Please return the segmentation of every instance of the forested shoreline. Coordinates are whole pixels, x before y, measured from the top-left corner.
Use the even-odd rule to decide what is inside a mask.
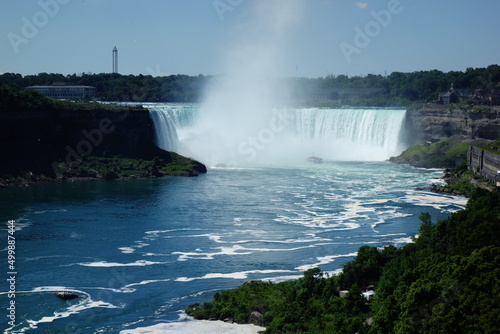
[[[340,103],[346,103],[354,105],[387,106],[405,106],[418,102],[422,103],[433,102],[437,99],[439,92],[447,92],[453,83],[455,89],[467,91],[472,93],[477,89],[493,90],[500,89],[500,65],[491,65],[485,68],[468,68],[464,71],[456,71],[444,72],[437,70],[410,72],[393,72],[386,76],[371,74],[362,76],[332,75],[316,78],[308,78],[294,77],[276,79],[271,86],[284,87],[292,100],[303,100],[304,96],[327,94],[332,89],[364,88],[379,89],[370,94],[347,100],[340,96],[333,98]],[[69,82],[79,85],[93,86],[97,88],[97,99],[103,101],[162,102],[199,102],[203,97],[204,91],[208,84],[213,85],[221,76],[207,75],[190,76],[181,74],[155,77],[148,75],[125,75],[114,73],[102,73],[98,74],[84,73],[67,75],[51,73],[42,73],[34,75],[25,75],[10,73],[0,74],[0,84],[4,84],[20,89],[35,85],[50,85],[54,82]],[[284,89],[277,89],[276,94],[280,94]],[[316,101],[319,106],[325,103]],[[280,101],[281,96],[275,96]]]
[[[401,248],[390,246],[380,249],[369,246],[361,246],[355,259],[345,265],[340,276],[329,276],[317,268],[306,271],[302,279],[277,283],[257,281],[247,282],[236,289],[216,293],[213,301],[202,305],[194,304],[187,309],[187,313],[198,319],[217,319],[242,323],[251,322],[267,327],[266,333],[492,333],[498,333],[498,321],[500,314],[500,198],[498,193],[478,189],[471,197],[465,209],[452,214],[448,219],[435,222],[428,213],[421,213],[422,224],[413,242]],[[361,293],[368,288],[376,290],[372,300],[368,301]],[[339,296],[343,290],[349,291],[344,297]]]

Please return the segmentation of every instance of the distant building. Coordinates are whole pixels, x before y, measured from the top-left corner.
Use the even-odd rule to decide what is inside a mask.
[[[455,103],[468,103],[476,105],[500,105],[500,91],[494,90],[476,89],[474,93],[470,93],[463,91],[460,92],[454,89],[453,84],[448,92],[440,93],[439,94],[437,103],[445,105]]]
[[[444,104],[445,105],[455,103],[469,102],[468,101],[471,94],[464,92],[460,92],[454,89],[454,87],[452,83],[451,87],[448,92],[443,93],[439,93],[438,100],[437,102],[440,104]]]
[[[95,100],[96,88],[91,86],[74,85],[73,83],[55,82],[51,85],[30,86],[25,89],[31,89],[37,91],[42,94],[46,97],[54,99],[63,100],[91,101]]]

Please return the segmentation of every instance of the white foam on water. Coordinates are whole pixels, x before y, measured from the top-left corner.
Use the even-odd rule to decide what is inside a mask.
[[[160,264],[164,264],[168,262],[156,262],[144,260],[137,260],[137,261],[130,263],[116,263],[104,261],[91,262],[83,263],[77,263],[77,265],[89,267],[127,267],[142,266],[146,266]]]
[[[179,255],[177,261],[186,261],[189,259],[196,259],[213,260],[215,256],[226,255],[247,255],[253,252],[245,252],[243,246],[235,245],[231,247],[217,247],[214,249],[218,249],[221,251],[211,253],[197,252],[173,252],[174,255]]]
[[[282,215],[276,215],[278,216],[272,220],[279,223],[287,224],[298,225],[311,228],[315,228],[334,229],[339,231],[344,230],[351,230],[356,229],[360,227],[359,223],[352,221],[348,221],[357,218],[369,218],[366,216],[342,215],[329,214],[313,216],[300,214],[299,218],[294,218]]]
[[[389,237],[400,236],[405,235],[405,233],[393,233],[393,234],[373,235],[373,237],[380,238],[385,238]]]
[[[443,195],[434,193],[418,192],[408,192],[406,196],[402,200],[406,202],[412,203],[413,205],[427,207],[432,207],[438,210],[443,211],[450,212],[454,212],[465,208],[468,200],[466,197],[459,196]],[[450,206],[456,206],[454,208]]]
[[[406,244],[413,243],[413,241],[412,237],[403,237],[401,238],[397,238],[392,241],[393,243],[397,244],[401,244],[405,245]]]
[[[195,280],[212,279],[218,278],[235,279],[247,279],[249,274],[264,274],[277,273],[281,273],[294,272],[289,270],[251,270],[249,271],[245,271],[230,273],[210,273],[200,277],[190,277],[192,278],[184,277],[180,277],[174,280],[180,282],[190,282]]]
[[[189,320],[189,321],[166,323],[158,324],[146,327],[141,327],[134,329],[120,331],[120,334],[184,334],[186,333],[193,334],[256,334],[260,331],[265,331],[264,327],[249,324],[245,325],[236,324],[232,324],[220,321],[196,320]]]
[[[303,277],[303,276],[302,272],[301,274],[293,275],[288,275],[272,277],[264,278],[260,280],[264,281],[268,281],[274,283],[278,283],[286,281],[295,280],[299,279]]]
[[[26,320],[29,326],[21,329],[16,329],[13,333],[23,333],[38,328],[38,325],[42,323],[51,323],[57,320],[69,317],[72,315],[77,314],[89,309],[98,308],[102,308],[115,309],[120,307],[103,301],[94,301],[89,294],[83,291],[69,287],[57,286],[45,286],[34,288],[30,293],[38,293],[68,291],[80,295],[76,303],[69,305],[65,310],[56,312],[51,315],[45,316],[37,320],[29,319]],[[8,329],[5,333],[11,333]]]
[[[43,214],[47,213],[62,212],[67,212],[67,210],[65,209],[53,209],[49,210],[43,210],[33,211],[34,214]]]
[[[175,232],[190,231],[198,231],[203,230],[200,228],[180,228],[182,229],[177,229],[159,230],[147,231],[145,232],[146,236],[145,238],[148,239],[152,238],[155,239],[159,237],[161,233],[162,234]]]
[[[319,262],[311,264],[308,264],[296,267],[295,269],[302,271],[305,271],[314,268],[318,267],[321,265],[325,265],[331,263],[335,261],[335,259],[345,257],[353,257],[357,255],[357,251],[353,253],[336,255],[324,256],[315,258],[319,261]]]
[[[138,249],[148,246],[149,246],[149,244],[139,240],[134,242],[136,244],[133,246],[127,247],[123,247],[117,248],[120,250],[125,254],[129,254],[133,253]]]
[[[130,254],[135,252],[135,248],[131,247],[119,247],[121,248],[117,248],[122,251],[122,253],[126,254]]]
[[[371,227],[374,232],[378,233],[378,232],[375,228],[379,225],[380,225],[386,222],[386,220],[382,218],[379,218],[377,221],[371,224]]]
[[[304,249],[311,248],[315,247],[315,245],[308,245],[306,246],[290,248],[282,248],[284,249],[278,248],[244,248],[251,251],[264,252],[287,252],[300,250]]]
[[[133,283],[126,285],[121,289],[119,290],[122,292],[134,292],[137,290],[135,289],[131,289],[131,288],[136,286],[152,284],[157,283],[168,282],[171,280],[169,279],[160,279],[158,280],[145,280],[137,283]]]

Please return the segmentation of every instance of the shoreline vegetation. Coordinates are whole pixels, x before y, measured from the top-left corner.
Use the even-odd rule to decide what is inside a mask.
[[[445,185],[439,185],[435,184],[431,185],[431,190],[436,192],[471,197],[476,188],[481,188],[491,192],[495,190],[494,184],[470,170],[467,161],[467,154],[469,147],[474,146],[488,150],[498,155],[500,152],[500,139],[493,141],[480,140],[476,141],[464,140],[458,137],[451,137],[437,142],[412,146],[403,151],[399,156],[390,158],[389,161],[396,163],[407,164],[415,167],[426,168],[443,168]]]
[[[277,283],[261,281],[248,281],[236,288],[215,293],[212,301],[187,306],[186,313],[198,320],[219,320],[236,323],[249,323],[265,327],[265,334],[284,333],[374,333],[378,334],[395,333],[459,333],[496,333],[500,314],[500,217],[500,193],[494,191],[493,184],[468,170],[467,153],[469,146],[480,144],[453,137],[441,141],[408,147],[400,156],[391,158],[390,162],[407,164],[423,168],[444,168],[446,185],[432,185],[431,191],[467,196],[469,200],[465,209],[452,214],[445,220],[433,221],[429,213],[423,212],[420,217],[422,223],[417,236],[413,237],[413,242],[402,247],[387,246],[382,249],[365,245],[359,248],[356,258],[345,265],[339,275],[330,275],[316,268],[305,271],[303,278]],[[500,139],[479,147],[495,152],[500,151]],[[373,294],[369,299],[365,296]]]
[[[58,170],[55,176],[48,176],[44,174],[38,174],[31,171],[8,175],[4,175],[0,176],[0,189],[5,188],[19,187],[43,184],[56,183],[90,181],[147,179],[152,178],[172,176],[181,176],[185,177],[198,176],[199,174],[206,173],[206,167],[202,164],[194,160],[179,155],[173,152],[168,152],[164,151],[162,158],[158,156],[150,160],[131,158],[116,156],[112,157],[90,156],[83,158],[77,166],[73,167],[65,162],[58,163]],[[166,162],[165,158],[170,158],[170,161]]]
[[[402,247],[387,246],[382,249],[365,245],[359,248],[356,258],[345,264],[340,274],[331,276],[317,268],[305,270],[303,278],[277,283],[261,281],[248,281],[236,288],[215,293],[212,301],[201,304],[196,303],[186,307],[186,313],[198,320],[220,320],[233,323],[250,323],[265,327],[264,333],[378,333],[497,333],[500,311],[500,193],[475,187],[469,192],[470,198],[465,209],[452,214],[445,220],[433,221],[431,215],[424,212],[420,217],[422,223],[417,236],[413,237],[413,242]]]
[[[393,72],[388,75],[367,74],[366,76],[330,75],[316,78],[294,77],[277,78],[273,83],[274,89],[271,93],[276,101],[286,101],[316,107],[339,107],[343,105],[388,107],[407,106],[417,103],[426,103],[436,101],[439,92],[447,92],[453,84],[456,89],[473,93],[476,89],[495,90],[500,89],[500,65],[491,65],[484,68],[468,68],[464,71],[456,71],[444,72],[436,70],[409,72]],[[172,102],[191,103],[200,101],[206,87],[218,82],[222,76],[213,75],[205,76],[171,75],[167,76],[135,75],[124,75],[116,73],[82,73],[74,74],[40,73],[36,75],[23,75],[15,73],[5,73],[0,75],[0,83],[19,89],[37,85],[50,85],[55,82],[63,82],[96,87],[96,99],[100,101],[145,102]],[[277,87],[287,87],[284,91]]]

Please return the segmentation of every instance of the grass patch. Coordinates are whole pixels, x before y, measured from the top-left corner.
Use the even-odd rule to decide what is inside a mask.
[[[497,155],[500,155],[500,138],[487,145],[475,145],[475,147],[477,147],[481,149]]]
[[[168,175],[183,176],[195,175],[197,163],[193,160],[172,153],[172,160],[168,162],[165,158],[156,157],[151,160],[147,160],[121,157],[117,156],[111,157],[86,157],[80,161],[70,165],[65,162],[58,165],[58,177],[65,178],[96,178],[108,180],[126,178],[136,178],[155,177]]]
[[[401,163],[407,163],[416,167],[435,168],[452,168],[466,160],[469,145],[468,143],[455,138],[450,138],[428,145],[419,145],[413,146],[405,150],[400,156],[391,158],[389,161]]]
[[[55,176],[51,177],[43,174],[37,174],[31,171],[19,173],[18,175],[6,175],[0,178],[0,188],[7,187],[23,186],[40,183],[50,183],[71,180],[91,180],[95,179],[106,180],[147,178],[166,176],[195,176],[206,171],[203,165],[196,161],[189,158],[184,157],[172,152],[164,152],[163,157],[156,157],[151,160],[140,159],[115,156],[111,157],[93,156],[89,156],[69,164],[66,162],[59,163],[55,169]]]

